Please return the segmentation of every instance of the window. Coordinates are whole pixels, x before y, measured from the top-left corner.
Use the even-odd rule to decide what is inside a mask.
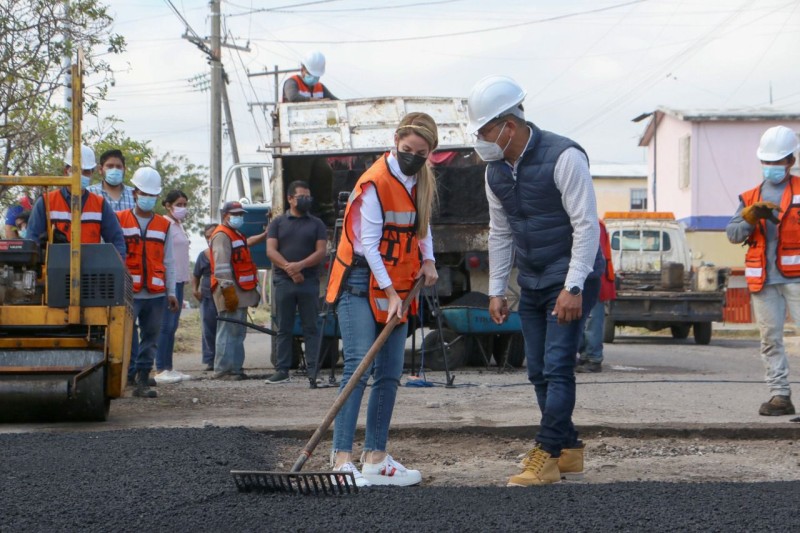
[[[623,231],[614,231],[610,238],[612,250],[620,250],[621,246],[623,251],[642,251],[646,252],[669,251],[671,248],[671,242],[668,233],[655,230],[645,230],[641,232],[638,230],[625,230]]]
[[[630,189],[630,210],[647,210],[647,189],[644,188]]]

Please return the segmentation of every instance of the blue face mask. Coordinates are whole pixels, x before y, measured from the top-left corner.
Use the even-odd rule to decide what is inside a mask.
[[[316,84],[317,84],[320,78],[318,76],[314,76],[310,74],[306,74],[303,78],[304,83],[308,86],[311,87]]]
[[[228,225],[236,230],[242,226],[244,221],[243,216],[232,216],[229,218]]]
[[[123,170],[121,169],[112,168],[105,171],[105,180],[109,185],[113,186],[117,186],[122,183],[124,174]]]
[[[83,190],[89,187],[91,183],[91,177],[83,176],[82,174],[81,179],[81,189]]]
[[[155,206],[157,198],[148,196],[139,196],[137,199],[137,205],[142,211],[149,212],[153,210]]]
[[[23,229],[18,230],[18,234],[20,238],[24,239],[27,238],[27,228]]]
[[[765,181],[775,184],[781,183],[786,176],[787,172],[785,166],[775,165],[763,165],[762,170],[763,176]]]

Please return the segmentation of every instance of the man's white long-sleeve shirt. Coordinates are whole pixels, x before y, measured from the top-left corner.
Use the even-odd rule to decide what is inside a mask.
[[[569,268],[565,283],[566,286],[577,286],[582,289],[586,278],[593,270],[599,242],[599,224],[597,214],[596,200],[587,158],[584,153],[575,148],[568,148],[558,157],[554,171],[554,179],[557,189],[561,192],[562,204],[570,219],[573,230],[573,239]],[[514,246],[511,229],[505,212],[500,201],[490,188],[487,180],[485,186],[490,216],[490,228],[488,241],[490,270],[489,291],[490,296],[501,296],[505,294],[514,260]],[[521,155],[514,165],[508,163],[515,180],[519,163],[522,159]]]

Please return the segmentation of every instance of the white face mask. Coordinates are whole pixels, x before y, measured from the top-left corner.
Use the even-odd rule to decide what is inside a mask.
[[[176,221],[182,221],[185,219],[187,212],[187,207],[177,206],[172,208],[172,214]]]
[[[474,148],[476,152],[485,162],[497,161],[503,159],[505,150],[507,149],[511,141],[511,137],[504,147],[501,148],[496,142],[491,142],[478,138],[476,141]],[[497,137],[499,139],[508,122],[505,122]]]

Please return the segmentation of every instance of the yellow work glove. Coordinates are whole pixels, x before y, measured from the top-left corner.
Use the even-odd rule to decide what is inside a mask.
[[[226,310],[230,312],[236,311],[238,307],[239,302],[238,297],[236,293],[236,289],[234,285],[230,285],[222,288],[222,293],[225,305]]]
[[[753,225],[757,225],[760,219],[766,219],[776,224],[780,221],[778,219],[772,210],[782,211],[779,206],[771,202],[761,202],[757,202],[744,208],[741,213],[742,218],[750,224]]]

